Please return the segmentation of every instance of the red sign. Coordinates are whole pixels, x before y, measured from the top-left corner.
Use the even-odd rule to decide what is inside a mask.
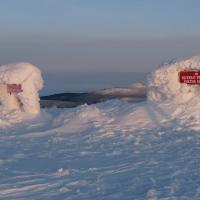
[[[182,71],[180,72],[179,73],[179,82],[182,83],[193,85],[200,85],[200,71]]]
[[[22,88],[21,84],[7,84],[7,92],[10,93],[17,93],[15,94],[22,92],[23,91]]]

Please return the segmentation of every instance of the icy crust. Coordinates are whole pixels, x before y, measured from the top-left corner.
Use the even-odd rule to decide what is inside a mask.
[[[164,64],[152,73],[148,78],[148,100],[151,101],[155,102],[164,101],[173,101],[173,103],[176,103],[187,102],[194,98],[196,98],[200,99],[200,87],[198,86],[183,84],[179,83],[179,73],[180,71],[189,70],[200,70],[200,57],[192,57],[192,58],[184,60],[172,61],[170,63],[166,63]]]

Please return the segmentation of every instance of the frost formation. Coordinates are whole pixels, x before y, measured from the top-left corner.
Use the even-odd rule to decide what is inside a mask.
[[[3,109],[8,110],[21,110],[25,112],[25,113],[34,114],[38,114],[40,111],[39,96],[38,92],[42,89],[43,85],[43,81],[41,73],[39,69],[35,66],[29,63],[19,63],[15,64],[11,64],[0,66],[0,101],[3,108]],[[16,93],[11,93],[11,94],[7,92],[7,84],[21,84],[23,92],[22,92],[15,94]]]

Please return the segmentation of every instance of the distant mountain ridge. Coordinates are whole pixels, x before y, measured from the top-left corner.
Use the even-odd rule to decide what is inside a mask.
[[[100,90],[94,92],[76,93],[62,93],[45,96],[42,96],[40,101],[42,109],[43,108],[53,107],[66,108],[75,107],[84,104],[88,104],[88,105],[107,101],[113,99],[124,99],[128,101],[135,102],[144,100],[146,97],[146,86],[142,84],[135,84],[127,88],[112,88]]]

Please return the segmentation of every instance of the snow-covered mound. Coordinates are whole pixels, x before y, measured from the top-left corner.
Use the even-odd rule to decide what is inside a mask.
[[[184,60],[172,61],[169,63],[165,63],[151,74],[148,79],[148,98],[149,100],[158,102],[159,101],[165,101],[167,100],[172,101],[172,99],[174,103],[188,102],[190,99],[196,98],[200,99],[200,89],[198,85],[196,87],[195,85],[191,86],[186,84],[181,84],[178,79],[179,79],[178,74],[180,71],[187,70],[200,70],[200,57],[192,57],[192,58]]]
[[[35,66],[29,63],[18,63],[16,64],[11,64],[0,66],[0,101],[2,105],[1,108],[1,113],[3,109],[4,112],[14,110],[19,110],[21,109],[27,113],[32,114],[38,114],[40,110],[39,100],[39,96],[38,92],[42,89],[43,85],[43,81],[40,70]],[[15,94],[17,93],[8,93],[6,88],[8,84],[20,84],[22,88],[22,92]],[[0,116],[4,114],[0,113]]]
[[[148,104],[156,110],[161,114],[168,120],[175,120],[183,126],[187,124],[194,129],[200,129],[200,111],[199,113],[200,105],[200,87],[197,85],[191,85],[183,84],[179,82],[179,72],[185,70],[200,70],[200,57],[192,57],[192,58],[184,60],[173,61],[169,63],[165,63],[151,74],[148,78]]]

